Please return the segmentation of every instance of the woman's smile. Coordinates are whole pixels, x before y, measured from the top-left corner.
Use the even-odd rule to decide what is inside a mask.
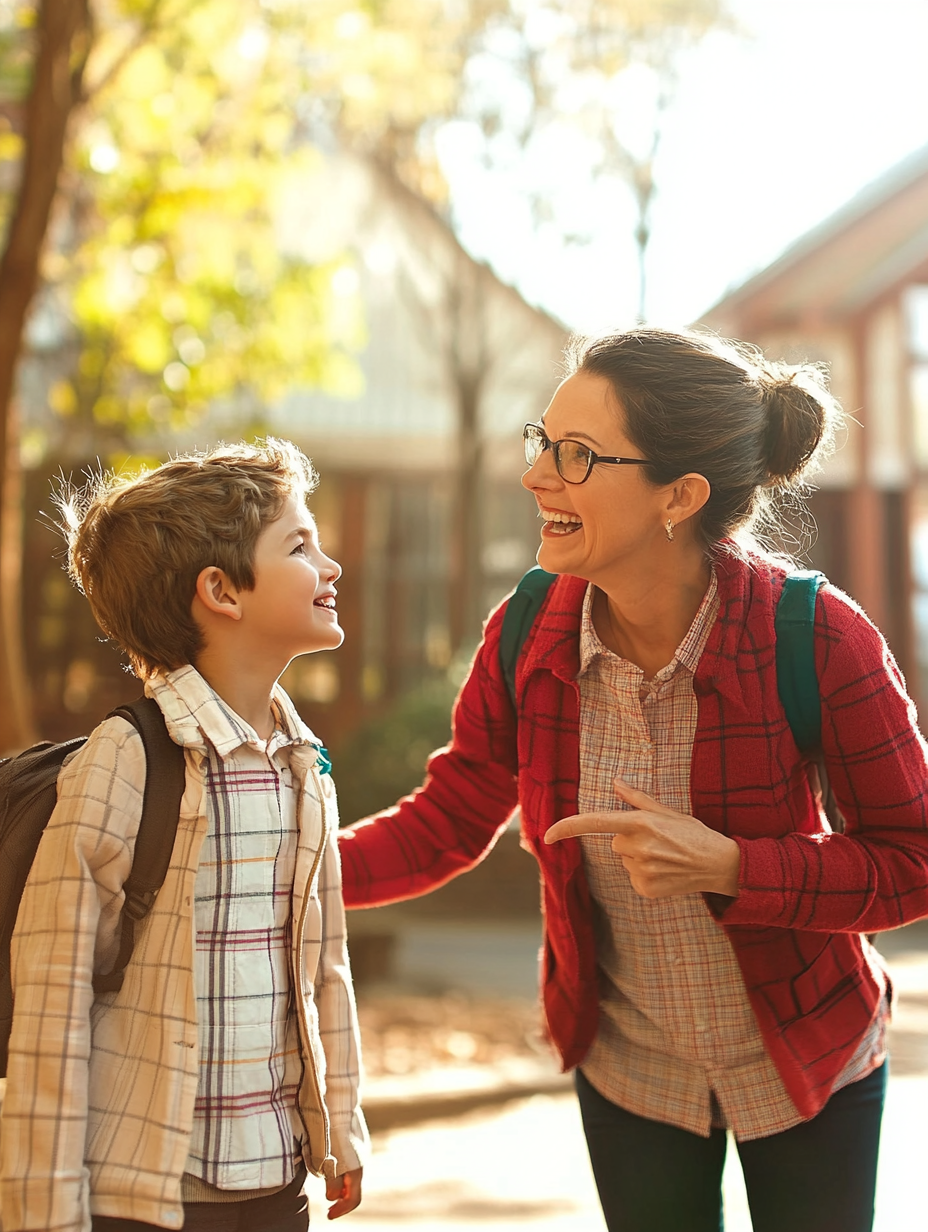
[[[560,537],[574,533],[582,527],[582,521],[577,514],[561,510],[547,509],[539,503],[539,515],[543,519],[542,536],[551,537]]]

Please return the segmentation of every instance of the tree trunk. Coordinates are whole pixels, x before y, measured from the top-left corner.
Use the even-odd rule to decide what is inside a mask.
[[[484,611],[482,558],[484,543],[484,448],[481,412],[486,382],[491,366],[484,271],[462,253],[457,253],[445,292],[446,333],[444,351],[447,379],[456,410],[456,467],[451,549],[452,566],[450,619],[452,653],[470,652],[479,640]]]
[[[479,639],[482,620],[485,615],[482,602],[483,492],[483,450],[480,427],[481,379],[475,372],[457,370],[452,376],[457,413],[456,447],[457,455],[456,487],[452,525],[452,576],[450,622],[452,652],[471,651]]]
[[[0,587],[0,751],[21,748],[33,738],[28,686],[21,636],[21,514],[18,435],[15,410],[16,377],[28,312],[38,284],[39,267],[63,161],[68,120],[80,97],[83,74],[90,48],[92,28],[89,0],[42,0],[37,14],[36,35],[37,44],[32,83],[25,110],[24,149],[20,182],[0,264]]]

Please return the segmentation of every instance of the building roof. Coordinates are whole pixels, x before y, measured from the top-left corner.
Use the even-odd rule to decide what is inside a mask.
[[[754,322],[766,328],[793,326],[804,322],[838,320],[854,314],[899,283],[928,267],[928,145],[920,148],[861,190],[842,208],[796,241],[780,258],[721,299],[703,317],[702,322],[725,331],[736,321],[739,333],[749,332]]]

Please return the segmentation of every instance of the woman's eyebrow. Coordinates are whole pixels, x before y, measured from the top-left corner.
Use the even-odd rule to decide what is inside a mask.
[[[556,439],[561,439],[582,440],[587,441],[598,448],[603,448],[600,442],[586,433],[578,431],[568,431],[564,435]]]
[[[583,439],[600,448],[602,448],[601,444],[594,438],[583,432],[572,432],[568,431],[567,438],[572,439]]]

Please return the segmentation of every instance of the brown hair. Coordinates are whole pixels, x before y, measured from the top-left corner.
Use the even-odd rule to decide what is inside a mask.
[[[760,528],[777,529],[779,506],[807,490],[809,479],[833,446],[834,432],[842,414],[828,390],[825,369],[812,363],[793,365],[767,360],[758,348],[700,333],[640,328],[595,339],[572,341],[567,358],[568,374],[582,371],[608,379],[623,414],[625,433],[651,464],[642,471],[655,486],[669,484],[690,471],[704,475],[712,491],[700,515],[699,532],[708,550],[735,534]]]
[[[101,472],[81,492],[66,487],[55,497],[68,547],[68,572],[88,600],[101,630],[124,649],[136,674],[144,680],[157,670],[167,671],[195,661],[203,645],[201,632],[191,613],[197,578],[202,569],[213,565],[225,571],[236,588],[253,589],[255,545],[263,529],[278,518],[288,497],[295,493],[305,499],[318,483],[310,461],[291,442],[271,438],[255,444],[222,445],[211,451],[186,454],[132,478]]]

